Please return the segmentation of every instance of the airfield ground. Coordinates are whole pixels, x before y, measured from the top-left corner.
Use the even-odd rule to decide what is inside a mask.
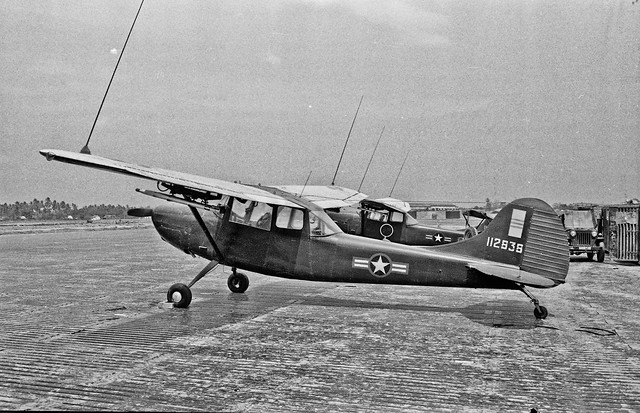
[[[167,288],[174,282],[188,282],[205,265],[162,242],[152,228],[120,230],[110,231],[48,231],[0,234],[0,301],[2,336],[0,343],[0,410],[41,410],[282,411],[512,411],[516,412],[603,411],[640,411],[640,314],[637,307],[640,290],[640,266],[624,266],[608,260],[601,264],[574,257],[566,284],[550,290],[534,290],[551,315],[544,321],[534,320],[531,303],[520,292],[321,283],[284,280],[248,273],[252,283],[245,294],[231,294],[225,285],[229,268],[216,270],[193,287],[194,300],[189,309],[175,309],[165,302]]]

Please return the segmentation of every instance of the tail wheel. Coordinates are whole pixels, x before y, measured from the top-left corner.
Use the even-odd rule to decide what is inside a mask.
[[[167,302],[173,302],[173,306],[177,308],[185,308],[189,306],[191,302],[192,298],[192,294],[188,286],[184,284],[178,283],[170,287],[167,293]]]
[[[237,293],[244,293],[247,289],[249,285],[249,280],[247,276],[242,273],[234,272],[229,276],[228,281],[228,287],[232,292]]]
[[[534,315],[536,319],[546,319],[548,315],[548,312],[545,306],[539,306],[534,309]]]

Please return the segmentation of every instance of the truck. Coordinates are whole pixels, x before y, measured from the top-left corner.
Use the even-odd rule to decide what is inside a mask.
[[[605,240],[603,232],[603,223],[601,210],[594,206],[586,206],[573,209],[565,209],[561,211],[561,219],[566,231],[570,255],[580,255],[584,253],[591,261],[595,255],[598,262],[603,262],[607,251],[605,245]]]

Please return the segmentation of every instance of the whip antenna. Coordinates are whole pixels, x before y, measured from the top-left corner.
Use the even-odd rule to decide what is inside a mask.
[[[383,126],[382,130],[375,146],[372,154],[363,176],[362,180],[358,189],[358,191],[359,193],[361,188],[367,173],[370,165],[374,156],[381,138],[383,133],[385,129],[385,126]]]
[[[407,159],[410,152],[408,151],[406,155],[399,171],[395,181],[389,195],[390,198],[400,175]]]
[[[92,126],[89,136],[85,145],[80,152],[84,154],[91,154],[88,146],[101,111],[105,101],[119,64],[129,39],[131,35],[132,31],[142,7],[144,0],[141,0],[140,5],[130,29],[121,51],[115,67],[103,98]]]
[[[334,175],[333,179],[331,183],[332,186],[335,185],[335,181],[340,165],[350,137],[359,110],[364,96],[361,97],[361,98],[357,109],[353,120],[344,146],[335,172]]]
[[[308,182],[312,173],[312,169],[309,173],[309,174],[299,195],[301,198],[302,194],[306,188]]]

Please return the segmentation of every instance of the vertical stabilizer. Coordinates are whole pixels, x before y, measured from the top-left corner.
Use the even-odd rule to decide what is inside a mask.
[[[439,247],[439,250],[446,250],[450,252],[497,263],[517,266],[520,270],[539,275],[559,283],[564,282],[568,271],[569,257],[566,235],[560,219],[552,207],[543,201],[533,198],[522,198],[512,202],[501,210],[485,231],[473,238],[453,244]]]

